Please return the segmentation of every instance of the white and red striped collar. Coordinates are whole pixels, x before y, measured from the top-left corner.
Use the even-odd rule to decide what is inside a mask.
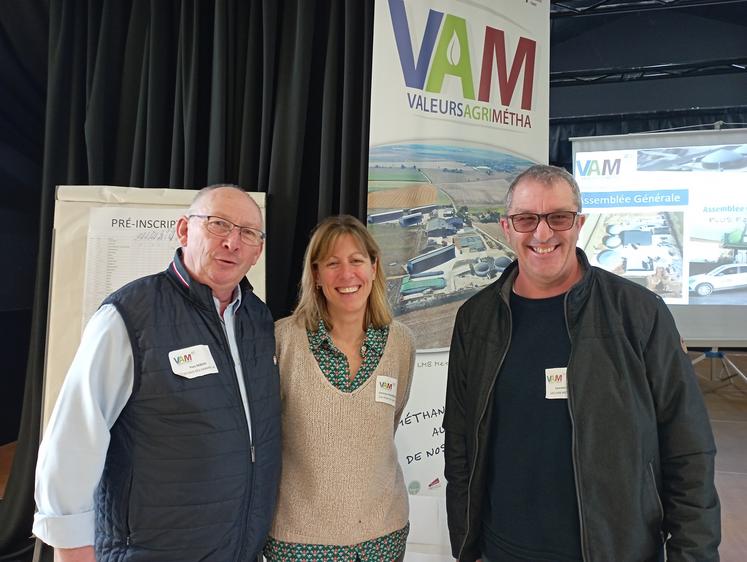
[[[190,286],[189,282],[185,278],[179,270],[180,269],[176,266],[176,262],[175,260],[171,262],[171,267],[173,271],[177,277],[183,284],[186,288],[189,288]]]

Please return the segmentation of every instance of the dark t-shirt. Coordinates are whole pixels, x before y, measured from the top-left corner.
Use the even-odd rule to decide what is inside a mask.
[[[570,344],[564,318],[564,295],[545,299],[528,299],[512,294],[510,301],[512,317],[512,334],[510,346],[494,387],[493,414],[490,420],[488,490],[482,530],[483,552],[491,562],[538,561],[581,561],[579,519],[572,459],[572,428],[566,398],[546,399],[546,369],[566,367],[570,354]]]

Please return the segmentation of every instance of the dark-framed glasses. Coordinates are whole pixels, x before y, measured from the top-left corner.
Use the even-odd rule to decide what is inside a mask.
[[[216,216],[194,214],[187,217],[190,218],[198,218],[203,220],[206,228],[210,233],[220,237],[227,237],[235,228],[239,230],[240,239],[245,245],[255,246],[261,244],[267,235],[262,231],[256,228],[238,225],[224,218]]]
[[[556,211],[549,213],[542,214],[532,213],[519,213],[507,216],[515,231],[521,233],[535,232],[541,220],[544,220],[550,229],[554,231],[565,231],[571,229],[575,223],[579,213],[576,211]]]

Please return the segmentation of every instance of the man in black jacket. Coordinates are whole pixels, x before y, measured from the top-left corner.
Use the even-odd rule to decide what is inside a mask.
[[[451,346],[444,422],[448,520],[453,554],[459,561],[508,562],[528,561],[643,562],[662,560],[665,548],[668,561],[717,561],[720,538],[720,507],[714,484],[715,446],[705,407],[689,360],[670,313],[660,297],[636,284],[591,265],[576,244],[584,220],[578,186],[572,176],[560,168],[536,165],[518,176],[508,189],[502,228],[518,258],[497,281],[467,301],[457,315]]]
[[[165,271],[133,281],[109,296],[89,322],[65,381],[42,442],[37,469],[35,535],[55,547],[55,561],[94,562],[250,561],[258,558],[271,522],[276,497],[280,465],[279,384],[271,315],[244,277],[257,261],[264,246],[262,212],[248,194],[235,187],[217,186],[202,190],[175,229],[181,247]]]

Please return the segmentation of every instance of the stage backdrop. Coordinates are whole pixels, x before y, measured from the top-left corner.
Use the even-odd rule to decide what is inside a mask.
[[[505,193],[513,177],[533,163],[548,161],[549,1],[482,0],[464,1],[412,0],[384,0],[376,3],[373,62],[369,166],[368,227],[382,247],[389,299],[397,319],[413,329],[419,350],[412,392],[397,435],[397,444],[411,498],[411,529],[407,561],[450,560],[444,503],[443,448],[443,419],[448,353],[455,312],[463,301],[497,278],[513,257],[500,231],[499,218],[504,211]]]

